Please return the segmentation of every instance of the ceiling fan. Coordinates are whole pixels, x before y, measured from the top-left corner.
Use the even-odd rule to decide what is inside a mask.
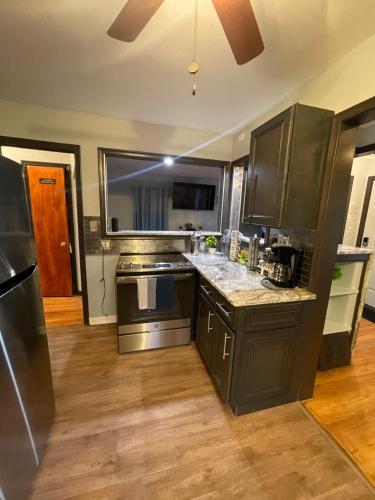
[[[263,50],[264,46],[251,4],[249,0],[212,0],[215,9],[223,28],[237,63],[241,65],[246,63],[260,54]],[[134,41],[165,0],[128,0],[127,2],[107,32],[110,37],[126,42],[130,42]]]

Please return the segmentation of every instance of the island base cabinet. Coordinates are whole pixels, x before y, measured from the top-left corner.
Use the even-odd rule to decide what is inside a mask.
[[[300,345],[299,337],[301,333],[298,327],[238,335],[237,340],[235,358],[235,367],[230,401],[230,405],[235,415],[239,415],[266,408],[298,400],[299,382],[299,377],[295,375],[299,373]]]

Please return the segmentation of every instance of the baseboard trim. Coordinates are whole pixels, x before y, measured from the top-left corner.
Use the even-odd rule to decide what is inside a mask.
[[[91,317],[89,319],[89,325],[111,324],[116,323],[117,323],[117,315],[109,315],[111,316],[107,316]]]
[[[369,305],[365,304],[364,307],[362,316],[366,319],[374,323],[375,323],[375,308]]]

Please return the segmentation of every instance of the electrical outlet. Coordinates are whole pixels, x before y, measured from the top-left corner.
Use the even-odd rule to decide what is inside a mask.
[[[90,223],[89,228],[90,226],[90,232],[94,233],[98,232],[98,221],[94,220],[91,220]]]
[[[101,240],[101,248],[104,250],[111,250],[111,241],[109,240]]]

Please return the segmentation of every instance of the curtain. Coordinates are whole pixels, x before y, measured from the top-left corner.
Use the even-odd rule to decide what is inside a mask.
[[[169,229],[168,212],[168,188],[166,187],[133,186],[134,208],[134,230],[151,230],[160,231]]]

